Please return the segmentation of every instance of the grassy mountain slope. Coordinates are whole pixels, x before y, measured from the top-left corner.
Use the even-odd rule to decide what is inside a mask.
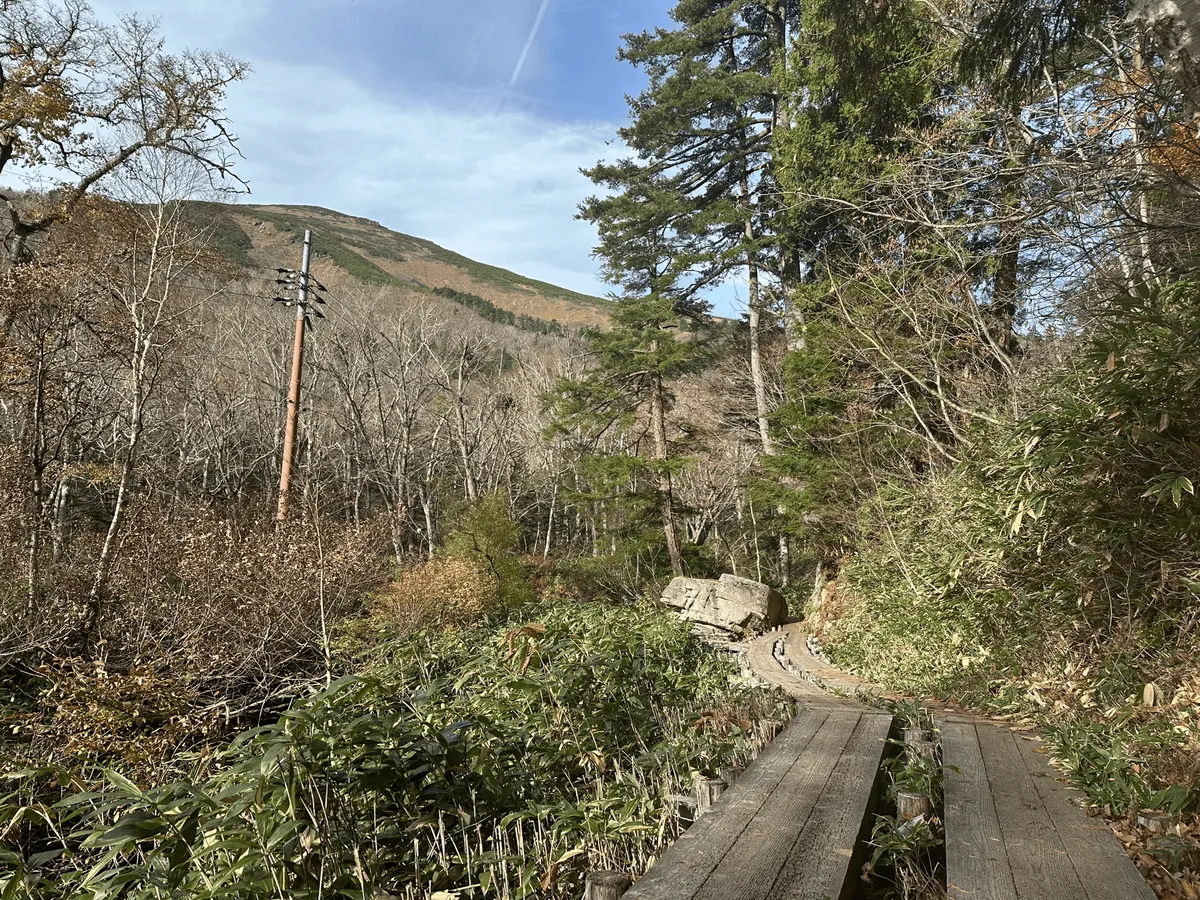
[[[605,301],[469,259],[432,242],[389,230],[373,221],[313,206],[260,206],[196,203],[196,219],[210,229],[217,248],[233,263],[245,268],[297,266],[293,247],[307,227],[314,231],[314,251],[318,259],[362,283],[471,295],[511,314],[569,326],[602,325],[608,320]]]

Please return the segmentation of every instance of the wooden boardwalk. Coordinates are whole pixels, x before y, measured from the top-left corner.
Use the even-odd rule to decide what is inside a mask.
[[[717,802],[713,810],[686,831],[625,897],[637,900],[846,900],[854,893],[858,849],[869,826],[880,766],[892,717],[874,710],[813,707],[805,708]]]
[[[945,774],[945,817],[948,899],[978,900],[1154,900],[1155,896],[1103,819],[1089,819],[1070,797],[1043,756],[1036,753],[1030,740],[1002,726],[965,720],[942,722],[943,763],[950,768]]]
[[[947,768],[944,780],[948,900],[1154,900],[1155,895],[1104,820],[1088,818],[1032,741],[999,724],[956,714],[941,717],[943,763]],[[881,694],[880,690],[808,653],[803,626],[792,624],[759,640],[747,651],[747,666],[759,677],[790,692],[802,703],[818,704],[822,686],[846,695]],[[847,700],[828,698],[835,708],[864,708]]]
[[[795,719],[703,817],[679,838],[625,898],[641,900],[850,900],[856,890],[881,784],[880,771],[893,716],[849,698],[878,690],[810,655],[799,626],[789,626],[754,641],[747,650],[746,665],[757,678],[791,693],[802,707]],[[1155,900],[1152,891],[1103,820],[1087,818],[1030,740],[999,724],[948,713],[941,720],[945,794],[947,900]]]

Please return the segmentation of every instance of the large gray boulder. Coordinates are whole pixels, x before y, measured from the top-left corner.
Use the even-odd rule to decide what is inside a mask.
[[[782,623],[787,617],[787,603],[778,592],[762,583],[726,574],[718,580],[683,578],[674,578],[663,593],[662,602],[679,610],[680,617],[686,621],[741,637],[760,634]]]

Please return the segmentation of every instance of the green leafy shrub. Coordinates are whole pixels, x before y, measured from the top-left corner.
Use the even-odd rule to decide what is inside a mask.
[[[861,529],[873,537],[867,548],[844,564],[834,598],[840,609],[825,630],[833,658],[871,679],[917,696],[954,696],[979,699],[986,695],[992,676],[1023,655],[1027,630],[1012,627],[1024,615],[1003,583],[1004,547],[1001,518],[988,507],[989,489],[967,474],[953,474],[908,492],[892,488],[862,513]]]
[[[497,602],[506,607],[514,607],[533,599],[528,572],[524,562],[518,555],[521,538],[520,526],[513,519],[505,495],[493,494],[478,501],[470,507],[457,527],[447,538],[445,548],[448,555],[470,562],[491,577],[494,582]]]

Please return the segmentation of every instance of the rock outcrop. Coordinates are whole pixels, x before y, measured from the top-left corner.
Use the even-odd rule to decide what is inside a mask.
[[[678,609],[681,619],[732,637],[743,637],[757,635],[781,624],[787,617],[787,603],[778,592],[763,583],[727,574],[716,580],[676,577],[663,592],[662,603]]]

